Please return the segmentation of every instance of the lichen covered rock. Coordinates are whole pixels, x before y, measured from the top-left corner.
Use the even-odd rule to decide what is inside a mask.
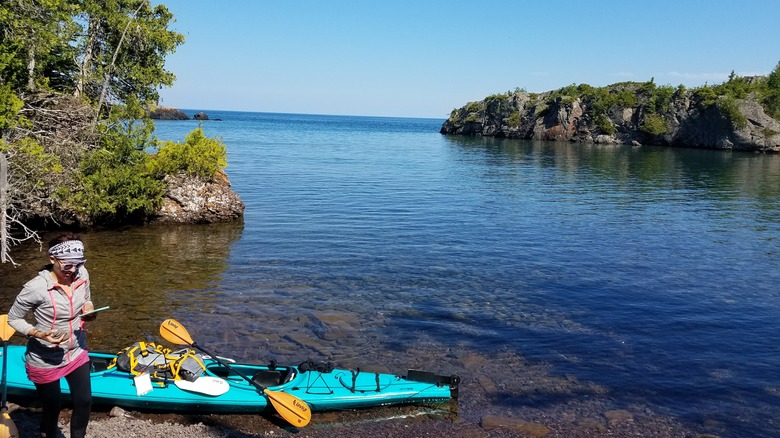
[[[245,206],[236,192],[231,189],[230,181],[225,173],[221,171],[213,179],[207,180],[183,174],[166,177],[165,182],[168,187],[165,194],[163,204],[153,222],[158,223],[211,223],[233,221],[243,216]]]

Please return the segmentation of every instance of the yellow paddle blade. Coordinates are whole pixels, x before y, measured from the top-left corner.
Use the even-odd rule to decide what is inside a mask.
[[[292,425],[298,427],[304,427],[310,422],[311,416],[311,410],[307,404],[302,400],[290,394],[282,392],[272,391],[265,389],[264,392],[280,416]]]
[[[19,438],[19,433],[15,424],[10,417],[10,415],[4,410],[0,416],[0,438]]]
[[[167,319],[160,325],[160,333],[163,338],[172,343],[178,345],[193,345],[194,342],[186,329],[177,321],[173,319]]]
[[[8,323],[8,314],[0,315],[0,338],[4,341],[8,341],[15,332],[15,331]]]

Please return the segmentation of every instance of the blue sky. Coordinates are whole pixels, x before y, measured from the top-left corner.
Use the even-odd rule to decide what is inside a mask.
[[[646,81],[654,77],[656,84],[691,87],[724,82],[732,70],[741,75],[768,74],[780,61],[780,0],[725,1],[721,0],[605,0],[601,1],[449,0],[344,0],[161,0],[177,18],[170,28],[185,35],[186,42],[167,58],[166,68],[178,76],[172,87],[161,90],[161,104],[178,108],[296,113],[446,118],[451,110],[494,93],[523,88],[530,92],[550,91],[573,83],[601,86],[623,81]]]

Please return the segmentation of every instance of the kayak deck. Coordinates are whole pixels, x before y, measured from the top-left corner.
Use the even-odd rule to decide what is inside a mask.
[[[305,401],[313,411],[346,409],[397,404],[444,403],[456,398],[460,379],[456,376],[441,376],[429,372],[410,370],[406,376],[327,367],[316,367],[303,364],[296,366],[257,365],[231,363],[230,367],[251,378],[260,385],[272,391],[289,393]],[[153,382],[153,391],[141,396],[137,395],[132,375],[107,366],[115,356],[111,354],[90,352],[92,371],[91,376],[93,404],[144,410],[175,412],[250,413],[263,411],[269,404],[266,396],[243,378],[215,360],[207,357],[204,375],[222,378],[229,384],[229,389],[223,394],[216,396],[180,389],[171,381]],[[24,363],[25,346],[8,346],[7,389],[10,396],[35,396],[35,385],[27,379]],[[66,398],[70,394],[67,382],[62,379],[62,391]]]

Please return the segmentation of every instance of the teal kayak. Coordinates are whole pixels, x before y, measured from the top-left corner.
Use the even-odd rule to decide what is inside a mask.
[[[296,366],[259,365],[231,363],[229,367],[239,371],[269,390],[288,393],[305,401],[313,411],[336,410],[399,404],[445,403],[457,397],[460,379],[457,375],[445,376],[418,370],[409,370],[405,376],[335,368],[327,364],[308,361]],[[172,381],[153,382],[151,391],[139,396],[132,374],[108,366],[114,358],[113,354],[90,352],[92,371],[91,377],[93,404],[103,406],[118,406],[122,408],[165,412],[220,413],[258,413],[270,406],[267,397],[246,380],[211,358],[205,358],[206,369],[202,375],[210,379],[224,381],[225,389],[218,395],[209,395],[194,388],[182,389]],[[26,347],[12,345],[7,348],[7,389],[9,396],[36,397],[35,385],[27,378],[24,361]],[[66,401],[70,391],[66,381],[62,379],[61,384]]]

